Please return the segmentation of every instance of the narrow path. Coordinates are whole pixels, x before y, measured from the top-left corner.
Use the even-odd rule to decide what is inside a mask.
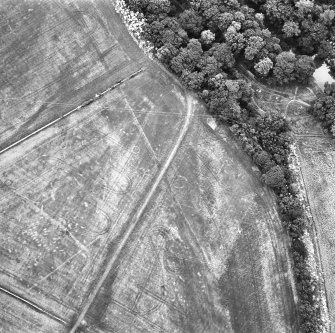
[[[106,264],[106,268],[104,272],[101,276],[93,290],[87,299],[85,304],[72,327],[69,333],[75,333],[76,330],[80,325],[99,291],[110,272],[117,259],[127,243],[128,240],[141,219],[143,214],[164,176],[175,156],[188,130],[193,114],[193,105],[192,98],[188,96],[187,99],[187,112],[185,117],[185,121],[176,141],[167,158],[161,168],[151,188],[147,193],[140,207],[129,225],[129,227],[123,238],[118,245],[113,255]]]

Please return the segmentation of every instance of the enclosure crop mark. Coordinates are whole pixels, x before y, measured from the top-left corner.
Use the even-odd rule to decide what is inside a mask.
[[[125,233],[124,238],[120,242],[113,255],[109,260],[107,264],[104,272],[86,301],[86,303],[81,311],[78,316],[76,321],[71,328],[70,333],[74,333],[81,323],[95,298],[113,266],[118,258],[120,254],[127,242],[140,220],[146,208],[169,167],[177,152],[187,132],[192,118],[193,112],[193,100],[188,96],[187,105],[187,112],[185,116],[185,120],[182,128],[179,133],[178,137],[174,145],[164,163],[160,169],[156,178],[150,189],[147,193],[142,203],[128,228]]]

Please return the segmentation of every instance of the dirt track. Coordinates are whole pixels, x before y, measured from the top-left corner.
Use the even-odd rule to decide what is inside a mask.
[[[113,255],[109,260],[105,270],[103,274],[97,283],[95,287],[89,296],[75,323],[71,328],[70,333],[74,333],[84,318],[90,306],[93,302],[100,289],[110,272],[110,271],[118,258],[122,250],[125,246],[130,236],[138,224],[142,215],[149,203],[158,186],[162,180],[175,156],[186,134],[190,124],[193,114],[193,104],[192,99],[189,95],[187,98],[187,112],[185,116],[185,120],[184,124],[174,145],[169,155],[160,170],[152,186],[148,192],[131,223],[123,238],[116,249]]]

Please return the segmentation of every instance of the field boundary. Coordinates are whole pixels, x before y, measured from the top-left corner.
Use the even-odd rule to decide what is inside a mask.
[[[36,304],[20,296],[15,293],[8,290],[0,286],[0,291],[1,291],[10,296],[13,297],[18,300],[32,308],[37,311],[44,314],[53,319],[63,324],[67,324],[68,323],[59,317],[43,309]]]
[[[69,116],[80,109],[90,105],[91,104],[97,100],[126,81],[136,76],[145,70],[143,69],[145,68],[140,68],[139,70],[131,74],[125,78],[119,81],[109,88],[100,93],[98,93],[92,98],[85,101],[74,109],[72,109],[63,115],[57,118],[29,134],[18,140],[6,147],[1,150],[0,151],[0,155],[20,144],[32,137],[36,135],[46,129],[50,127],[61,120]]]

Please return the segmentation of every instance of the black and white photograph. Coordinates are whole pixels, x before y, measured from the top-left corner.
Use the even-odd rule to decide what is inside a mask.
[[[335,333],[335,0],[0,0],[0,333]]]

